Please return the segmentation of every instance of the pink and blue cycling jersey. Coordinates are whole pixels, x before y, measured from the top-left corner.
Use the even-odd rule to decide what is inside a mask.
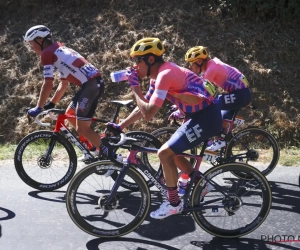
[[[210,105],[214,99],[210,94],[204,87],[205,79],[197,75],[191,71],[185,68],[179,66],[174,63],[170,62],[165,62],[159,69],[158,75],[156,79],[151,79],[149,89],[145,97],[149,102],[157,106],[161,107],[163,104],[165,99],[167,99],[177,106],[179,109],[185,113],[193,113],[203,109]],[[193,105],[182,102],[178,97],[178,95],[188,95],[195,96],[199,97],[199,102]]]
[[[224,63],[220,60],[218,58],[214,58],[214,59],[209,60],[207,64],[207,69],[203,76],[206,79],[220,87],[229,93],[230,93],[236,90],[241,89],[248,88],[248,82],[244,75],[237,69],[231,66]]]

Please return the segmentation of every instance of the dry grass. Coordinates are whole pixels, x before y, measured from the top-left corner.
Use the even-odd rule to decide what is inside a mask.
[[[289,145],[300,146],[300,86],[298,82],[300,65],[299,60],[300,31],[298,23],[286,22],[274,19],[241,18],[233,18],[226,14],[219,8],[210,5],[205,1],[153,1],[149,0],[129,1],[65,0],[47,1],[43,0],[11,1],[5,0],[0,2],[0,75],[1,79],[0,92],[1,99],[0,110],[0,143],[8,142],[15,143],[28,133],[38,128],[28,124],[24,116],[24,108],[36,104],[42,81],[42,70],[39,60],[33,53],[26,50],[22,42],[22,37],[28,28],[37,24],[46,24],[53,32],[54,38],[77,50],[101,70],[106,83],[106,92],[103,102],[98,106],[97,117],[111,117],[113,106],[108,101],[112,99],[125,99],[130,97],[130,90],[125,83],[111,83],[109,76],[110,72],[124,68],[132,64],[128,56],[128,51],[135,41],[145,36],[157,36],[165,43],[166,51],[165,59],[184,65],[184,55],[189,47],[197,45],[207,45],[212,54],[240,69],[249,79],[253,94],[254,103],[258,108],[254,110],[247,109],[242,112],[247,118],[247,124],[263,126],[268,129],[278,137],[281,146]],[[163,112],[160,112],[153,121],[136,123],[131,129],[151,130],[163,125]],[[71,86],[58,106],[63,108],[67,106],[76,90],[75,86]],[[147,81],[142,86],[147,90]],[[97,125],[97,131],[103,128]]]

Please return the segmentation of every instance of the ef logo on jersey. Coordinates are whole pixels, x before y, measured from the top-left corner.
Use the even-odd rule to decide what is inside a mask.
[[[188,129],[185,133],[189,142],[192,142],[201,137],[201,134],[202,130],[198,124],[193,127]]]
[[[233,103],[234,103],[234,102],[236,98],[234,94],[227,94],[229,95],[224,95],[224,100],[226,104]]]

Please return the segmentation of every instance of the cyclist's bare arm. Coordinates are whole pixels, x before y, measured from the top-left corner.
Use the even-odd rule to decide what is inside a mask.
[[[135,96],[136,101],[141,113],[142,113],[143,117],[148,121],[154,117],[154,116],[160,108],[160,107],[148,102],[148,100],[146,100],[139,86],[137,87],[132,87],[133,92]]]
[[[44,105],[47,99],[50,95],[53,87],[53,79],[44,79],[44,80],[40,93],[37,106],[41,108],[43,108]]]
[[[119,124],[121,127],[123,129],[129,126],[134,123],[138,120],[142,118],[143,116],[139,109],[138,105],[130,114],[130,115]]]
[[[51,102],[55,104],[57,104],[62,97],[66,91],[68,87],[69,83],[68,80],[61,80],[61,81],[58,87],[57,88],[55,93],[51,99]]]

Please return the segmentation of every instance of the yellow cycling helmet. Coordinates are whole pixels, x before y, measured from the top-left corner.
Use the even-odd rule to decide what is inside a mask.
[[[191,48],[186,52],[185,57],[185,61],[188,62],[194,62],[198,60],[199,59],[206,59],[209,55],[209,53],[206,47],[200,46],[196,46],[192,48]]]
[[[165,51],[164,47],[160,39],[156,38],[143,38],[135,43],[132,47],[130,53],[130,55],[132,58],[137,56],[141,56],[152,53],[153,54],[157,56],[161,56]]]

